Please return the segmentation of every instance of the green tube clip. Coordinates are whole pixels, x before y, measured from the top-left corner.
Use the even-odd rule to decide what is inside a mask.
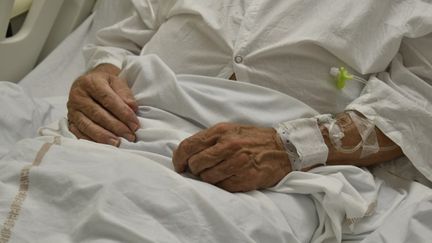
[[[354,77],[343,67],[339,67],[339,72],[336,78],[336,85],[338,89],[343,89],[345,87],[347,79],[348,80],[352,80]]]

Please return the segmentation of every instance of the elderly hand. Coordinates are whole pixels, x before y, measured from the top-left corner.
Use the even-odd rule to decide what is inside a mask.
[[[194,175],[198,176],[204,181],[215,185],[231,192],[247,191],[267,188],[275,185],[286,175],[291,171],[291,165],[287,154],[284,149],[279,137],[273,128],[263,128],[230,123],[222,123],[200,132],[182,141],[178,148],[174,153],[173,160],[175,170],[180,173],[189,169]]]
[[[95,141],[101,143],[110,144],[114,146],[118,146],[120,141],[118,137],[123,137],[130,141],[135,141],[136,138],[134,134],[139,127],[139,122],[135,113],[138,108],[132,93],[125,80],[119,78],[117,75],[120,71],[117,67],[109,64],[103,64],[90,72],[78,78],[73,84],[70,91],[68,105],[69,130],[79,138]]]

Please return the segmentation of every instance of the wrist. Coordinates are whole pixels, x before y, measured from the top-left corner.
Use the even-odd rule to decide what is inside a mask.
[[[344,135],[340,140],[340,147],[345,148],[353,148],[363,141],[358,131],[356,126],[349,115],[346,113],[341,113],[335,116],[336,123],[339,127]],[[328,127],[323,124],[320,124],[320,129],[325,143],[326,143],[329,152],[327,160],[327,164],[338,164],[343,161],[344,162],[353,162],[359,159],[361,155],[361,148],[351,153],[346,153],[339,151],[331,141],[328,129]]]
[[[369,128],[373,130],[368,131],[364,128],[371,125],[363,115],[354,111],[349,111],[354,113],[345,112],[341,113],[336,116],[336,124],[340,129],[343,134],[343,136],[336,145],[328,131],[329,127],[324,125],[320,125],[320,129],[324,140],[327,146],[329,152],[327,162],[328,165],[342,165],[368,166],[397,158],[403,154],[400,148],[387,137],[376,127],[374,125]],[[363,120],[363,124],[359,124],[359,120]],[[365,145],[368,150],[365,154]],[[360,119],[356,122],[354,119]]]

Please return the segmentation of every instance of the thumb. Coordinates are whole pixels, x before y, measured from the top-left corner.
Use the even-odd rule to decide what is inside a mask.
[[[138,105],[130,88],[128,85],[126,80],[120,78],[115,76],[111,76],[110,78],[115,79],[110,82],[111,86],[111,87],[115,93],[119,95],[122,100],[136,113],[138,110]]]

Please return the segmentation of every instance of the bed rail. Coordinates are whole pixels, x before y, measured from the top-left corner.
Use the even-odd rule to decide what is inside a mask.
[[[18,33],[8,38],[5,37],[14,2],[14,0],[0,0],[0,80],[17,82],[34,67],[36,63],[45,41],[55,21],[64,0],[33,0],[33,1],[24,23]]]
[[[57,18],[53,26],[46,42],[39,57],[39,61],[43,60],[56,46],[62,41],[77,27],[90,15],[92,11],[95,4],[96,0],[65,0],[60,10],[59,16]]]
[[[8,28],[9,20],[11,16],[12,10],[14,3],[15,2],[11,0],[7,0],[5,1],[1,1],[0,4],[0,41],[1,41],[5,38],[7,29]]]

